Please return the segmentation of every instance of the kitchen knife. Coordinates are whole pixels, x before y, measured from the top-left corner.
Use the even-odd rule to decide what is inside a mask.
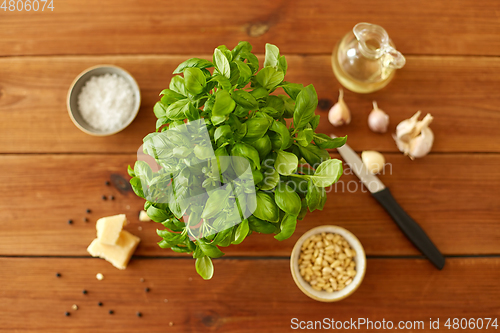
[[[355,151],[346,144],[338,149],[338,151],[346,163],[368,189],[372,195],[384,208],[411,242],[440,270],[445,266],[445,259],[438,249],[433,243],[422,228],[410,217],[396,201],[387,187],[380,181],[378,177],[370,173],[364,165],[361,159]]]

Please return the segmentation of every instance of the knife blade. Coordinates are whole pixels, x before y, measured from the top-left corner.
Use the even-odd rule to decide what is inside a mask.
[[[338,149],[337,147],[338,152],[353,172],[363,183],[374,197],[382,206],[392,218],[405,235],[415,246],[422,253],[440,270],[444,267],[446,261],[444,257],[425,232],[404,210],[397,202],[392,195],[390,191],[380,180],[376,175],[371,174],[365,166],[357,153],[346,144]],[[336,137],[332,135],[332,138]]]

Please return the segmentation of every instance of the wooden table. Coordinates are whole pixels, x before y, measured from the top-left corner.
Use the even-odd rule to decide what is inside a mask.
[[[194,0],[160,2],[151,0],[54,1],[54,11],[0,12],[0,332],[278,332],[291,330],[292,318],[305,321],[332,318],[339,320],[366,318],[372,321],[423,321],[429,331],[429,318],[440,319],[441,330],[448,318],[499,318],[500,314],[500,6],[499,0],[341,1],[313,0],[279,1],[210,1]],[[252,235],[241,245],[228,247],[226,257],[215,261],[215,277],[205,282],[195,272],[193,259],[157,247],[156,223],[139,223],[137,216],[144,202],[130,191],[119,191],[120,180],[127,179],[126,166],[134,163],[142,138],[155,128],[152,106],[168,83],[177,64],[191,56],[208,57],[220,43],[232,48],[239,40],[248,40],[261,55],[266,41],[278,45],[289,62],[288,81],[315,84],[320,100],[317,113],[323,116],[319,131],[329,134],[335,129],[326,120],[327,111],[336,100],[339,86],[331,70],[330,56],[333,45],[361,20],[383,25],[407,59],[407,64],[388,87],[371,95],[359,95],[346,91],[345,98],[353,113],[352,124],[334,131],[338,135],[349,134],[348,144],[358,151],[373,149],[384,153],[393,173],[380,176],[404,208],[419,222],[446,256],[446,267],[440,272],[419,254],[370,195],[361,191],[330,193],[324,211],[309,214],[291,239],[279,243],[269,235]],[[289,269],[289,254],[297,238],[311,227],[326,224],[340,225],[352,231],[364,245],[368,258],[365,281],[352,296],[338,303],[326,304],[308,299],[294,284]],[[100,138],[81,133],[71,122],[66,110],[66,93],[73,79],[85,68],[102,63],[119,65],[131,72],[140,85],[143,98],[140,114],[130,127],[116,135]],[[373,99],[391,116],[390,133],[396,125],[419,109],[436,117],[432,125],[436,138],[432,154],[420,160],[411,161],[398,152],[390,134],[373,134],[365,124]],[[95,235],[96,218],[126,212],[132,223],[126,228],[143,239],[127,270],[119,271],[103,260],[90,258],[85,249]],[[345,183],[357,180],[350,174],[341,177]],[[103,282],[94,278],[97,272],[104,274]],[[101,200],[103,194],[116,200]],[[114,178],[111,187],[104,183]]]

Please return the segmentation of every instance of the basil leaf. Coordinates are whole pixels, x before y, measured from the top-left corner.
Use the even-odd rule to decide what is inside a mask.
[[[314,130],[316,129],[320,122],[320,115],[315,115],[309,123]]]
[[[233,231],[233,227],[231,227],[218,232],[216,236],[213,241],[213,244],[217,244],[217,245],[225,247],[225,246],[229,246],[231,243]]]
[[[148,208],[147,213],[147,215],[155,222],[163,222],[171,217],[165,210],[157,208],[152,205]]]
[[[170,82],[169,89],[175,92],[181,94],[179,95],[187,96],[187,93],[185,87],[184,78],[178,75],[174,76],[173,76]]]
[[[317,207],[318,210],[323,210],[325,204],[327,199],[327,195],[325,190],[324,188],[320,188],[320,190],[323,189],[323,191],[321,191],[321,194],[320,201]]]
[[[230,125],[222,125],[224,126],[217,127],[214,133],[214,140],[217,142],[221,137],[224,138],[230,138],[232,134],[232,130]]]
[[[213,61],[215,65],[215,66],[219,73],[228,79],[230,78],[230,66],[229,62],[227,58],[222,51],[218,48],[216,48],[214,52]]]
[[[259,68],[259,62],[257,57],[253,54],[246,50],[245,50],[241,52],[240,55],[242,59],[246,59],[247,61],[248,66],[251,68],[253,74],[257,72]]]
[[[228,78],[218,74],[217,74],[209,81],[213,82],[217,82],[221,88],[228,91],[231,90],[232,86],[231,83]]]
[[[307,205],[309,209],[311,212],[318,208],[322,194],[325,190],[322,188],[317,187],[311,179],[309,179],[308,184],[308,188],[306,196]]]
[[[284,73],[281,71],[279,71],[272,67],[265,67],[257,73],[256,78],[257,82],[263,87],[268,90],[272,90],[279,84],[283,81],[284,77]]]
[[[252,51],[252,45],[249,43],[245,41],[240,41],[236,47],[231,51],[233,60],[238,60],[242,59],[241,55],[243,51],[250,52]]]
[[[164,89],[160,94],[162,103],[167,106],[181,99],[183,99],[187,97],[185,96],[180,94],[170,89]]]
[[[189,103],[188,108],[185,112],[186,118],[190,121],[192,121],[200,119],[200,115],[199,111],[201,111],[197,108],[191,103]]]
[[[245,141],[254,141],[264,136],[264,135],[267,131],[269,127],[269,123],[268,119],[255,117],[250,119],[245,123],[247,127],[247,131],[245,137],[244,136]]]
[[[271,190],[276,187],[277,184],[279,183],[280,179],[279,173],[273,168],[269,168],[264,171],[264,177],[260,184],[262,184],[260,187],[261,190]]]
[[[131,186],[135,194],[140,197],[144,199],[145,199],[145,196],[143,192],[141,179],[137,177],[133,177],[130,181]]]
[[[286,214],[283,218],[280,226],[281,232],[274,236],[274,238],[280,241],[282,241],[288,239],[294,232],[296,227],[297,221],[297,216]]]
[[[188,99],[182,99],[170,105],[166,110],[166,117],[173,120],[182,120],[186,118],[186,112],[188,112],[191,103],[190,103]]]
[[[202,239],[199,239],[197,243],[203,253],[207,256],[211,258],[218,258],[224,255],[224,254],[216,245],[207,242]]]
[[[277,97],[279,97],[283,100],[284,104],[284,110],[283,117],[286,118],[293,118],[294,111],[295,107],[295,101],[291,98],[285,95],[280,95]]]
[[[252,142],[249,142],[250,145],[256,149],[259,155],[260,160],[263,160],[269,153],[272,149],[272,145],[270,139],[268,135],[264,135],[263,137]]]
[[[238,226],[235,233],[235,240],[231,242],[233,243],[231,244],[239,244],[245,239],[249,232],[249,225],[248,220],[243,220]]]
[[[173,74],[177,74],[181,73],[187,68],[196,68],[203,69],[207,68],[214,67],[213,63],[204,59],[196,58],[192,58],[183,62],[174,70]]]
[[[288,66],[287,62],[284,56],[279,56],[278,59],[278,69],[282,71],[286,75],[287,70]]]
[[[196,259],[195,266],[197,273],[205,280],[209,280],[213,277],[214,271],[214,269],[213,264],[211,260],[208,256],[204,256]]]
[[[234,101],[226,90],[218,90],[215,96],[215,102],[212,111],[212,116],[225,116],[232,112],[234,110],[235,106],[235,101]]]
[[[254,89],[254,90],[250,92],[254,97],[254,98],[258,100],[260,99],[267,98],[265,97],[269,96],[269,92],[264,88],[262,87],[258,87]]]
[[[267,43],[265,46],[265,54],[264,67],[277,67],[278,63],[279,52],[279,48],[272,44]]]
[[[313,86],[309,85],[302,89],[297,96],[295,108],[293,117],[293,121],[295,129],[299,129],[302,128],[311,121],[315,114],[315,110],[317,106],[318,100],[316,92]]]
[[[297,218],[299,220],[303,220],[307,213],[308,209],[305,197],[302,201],[301,210]]]
[[[290,187],[296,192],[303,195],[306,195],[308,191],[308,180],[301,178],[295,177],[291,176],[293,177],[286,177],[286,184]]]
[[[298,159],[296,155],[295,154],[279,150],[277,153],[277,157],[274,166],[278,173],[282,175],[290,175],[294,173],[297,169],[298,165]]]
[[[134,171],[130,165],[129,164],[127,170],[130,177],[134,177],[136,176]]]
[[[189,248],[182,246],[173,246],[172,245],[171,250],[177,253],[188,253],[192,252]]]
[[[313,176],[310,176],[314,184],[319,187],[327,187],[331,185],[337,181],[341,176],[343,171],[342,166],[342,161],[335,159],[331,159],[326,161],[322,162],[316,170]]]
[[[311,128],[307,128],[299,132],[296,138],[297,144],[298,142],[301,146],[306,147],[310,144],[313,139],[314,132]]]
[[[280,182],[276,188],[274,192],[275,196],[275,200],[278,207],[286,213],[293,215],[298,215],[300,211],[301,207],[301,200],[298,194],[284,182]]]
[[[231,62],[233,58],[232,57],[232,53],[225,45],[221,45],[216,48],[221,51],[229,62]]]
[[[166,110],[164,106],[161,102],[157,102],[154,106],[153,110],[156,117],[159,118],[165,118],[166,116]]]
[[[259,183],[263,180],[263,176],[260,170],[254,169],[256,170],[252,170],[252,174],[254,182],[254,186],[255,185]]]
[[[231,95],[235,102],[240,105],[248,109],[252,110],[258,108],[258,103],[254,96],[248,92],[243,90],[235,90]]]
[[[202,71],[198,68],[186,68],[184,71],[184,77],[186,90],[190,93],[194,95],[198,95],[198,94],[202,93],[206,85],[206,80],[205,76]]]
[[[279,211],[277,206],[272,195],[261,191],[256,192],[256,201],[257,205],[253,215],[258,218],[262,220],[273,222],[278,222],[279,218]]]
[[[281,86],[289,97],[296,101],[298,95],[304,87],[303,88],[303,84],[291,83],[287,82]]]
[[[223,146],[219,148],[214,152],[214,153],[216,157],[217,165],[213,167],[217,167],[217,170],[213,170],[215,174],[220,173],[222,173],[226,171],[230,164],[231,160],[228,156],[227,149]]]
[[[249,160],[252,164],[254,170],[255,168],[259,170],[260,170],[260,159],[259,154],[256,149],[249,145],[244,143],[236,143],[233,147],[231,151],[231,155],[234,156],[238,156]]]
[[[329,160],[330,156],[328,152],[327,151],[312,144],[310,144],[306,147],[303,147],[299,145],[294,146],[299,148],[300,154],[313,168],[315,168],[324,161]]]
[[[201,218],[206,219],[213,217],[221,211],[227,205],[227,201],[231,192],[221,188],[220,188],[209,192],[209,197],[205,204]]]
[[[282,114],[285,110],[285,104],[283,100],[280,97],[272,95],[269,95],[266,100],[266,107],[271,107]]]
[[[292,142],[288,128],[282,123],[278,121],[273,121],[270,130],[276,132],[281,138],[281,146],[279,149],[283,150],[289,148]]]
[[[274,233],[276,230],[276,226],[273,224],[255,217],[256,216],[251,216],[248,218],[250,230],[252,230],[259,233],[268,234]]]
[[[135,162],[134,169],[136,176],[143,180],[145,182],[149,182],[153,177],[153,173],[148,163],[140,160]]]
[[[238,68],[239,74],[238,82],[237,82],[240,87],[242,87],[246,86],[249,82],[252,75],[252,71],[249,66],[245,63],[239,60],[235,60],[234,62]]]
[[[332,138],[325,134],[319,133],[315,134],[314,135],[314,140],[317,145],[321,148],[326,149],[331,149],[338,148],[342,146],[346,143],[347,137],[348,136],[342,137]]]

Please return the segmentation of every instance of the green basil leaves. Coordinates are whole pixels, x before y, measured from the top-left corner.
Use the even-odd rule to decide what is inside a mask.
[[[168,88],[161,91],[159,100],[152,109],[156,117],[156,131],[147,135],[143,141],[143,152],[154,160],[159,168],[140,160],[128,169],[131,187],[136,195],[147,200],[144,207],[151,219],[163,226],[156,232],[162,239],[157,245],[179,253],[191,253],[196,260],[195,269],[203,279],[211,279],[214,273],[212,259],[225,255],[219,248],[240,244],[253,232],[275,235],[276,240],[285,240],[293,235],[298,220],[302,220],[308,211],[323,209],[326,201],[326,188],[336,182],[342,173],[342,162],[331,158],[327,149],[338,148],[345,143],[346,137],[333,139],[326,135],[314,132],[320,123],[320,116],[314,114],[319,99],[313,86],[284,81],[289,65],[277,46],[266,43],[263,67],[259,69],[259,60],[252,52],[252,44],[242,41],[231,50],[222,45],[215,49],[212,59],[191,58],[181,63],[174,71]]]

